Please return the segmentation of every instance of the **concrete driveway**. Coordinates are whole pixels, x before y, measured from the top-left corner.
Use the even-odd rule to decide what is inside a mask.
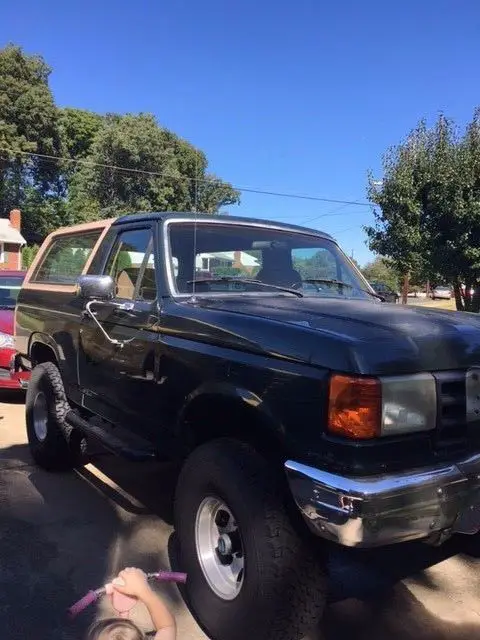
[[[108,604],[103,602],[87,611],[72,625],[65,618],[65,609],[87,591],[103,584],[117,571],[128,565],[139,566],[149,571],[176,565],[174,536],[171,525],[171,503],[174,475],[168,467],[128,465],[108,457],[100,458],[79,472],[56,475],[40,471],[31,462],[25,442],[22,400],[4,396],[0,406],[0,629],[5,640],[79,640],[93,617],[108,614]],[[480,562],[474,556],[480,552],[480,540],[465,538],[454,540],[439,550],[413,544],[366,554],[332,548],[330,564],[332,591],[324,622],[309,640],[465,640],[480,636]],[[198,640],[205,638],[186,608],[176,586],[168,586],[161,589],[177,615],[181,640]],[[136,615],[139,622],[149,629],[148,617],[140,609]]]

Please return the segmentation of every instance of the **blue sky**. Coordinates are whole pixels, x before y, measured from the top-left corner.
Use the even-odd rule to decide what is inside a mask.
[[[25,0],[21,3],[2,2],[0,29],[0,46],[10,41],[21,45],[30,53],[41,53],[52,67],[51,86],[58,104],[107,112],[153,112],[161,123],[206,151],[211,169],[235,185],[366,202],[366,170],[381,176],[381,156],[388,146],[396,143],[424,116],[431,122],[441,110],[463,126],[480,100],[478,90],[480,51],[480,4],[475,0],[402,0],[394,3],[377,1],[265,0],[234,2],[223,0],[101,0]],[[244,193],[240,207],[230,207],[230,213],[285,220],[320,228],[336,236],[345,250],[363,263],[370,258],[361,226],[373,220],[370,208],[281,198]]]

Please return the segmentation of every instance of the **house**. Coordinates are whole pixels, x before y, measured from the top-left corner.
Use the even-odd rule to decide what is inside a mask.
[[[221,267],[236,268],[251,273],[260,267],[260,263],[258,259],[243,251],[231,251],[229,252],[205,253],[197,255],[196,260],[196,270],[202,272],[211,272],[217,267]]]
[[[197,255],[195,262],[196,272],[199,274],[206,274],[214,272],[217,267],[237,268],[251,274],[260,267],[260,261],[256,258],[245,252],[241,251],[233,251],[229,252],[203,253]],[[172,257],[173,268],[175,277],[178,275],[178,258]]]
[[[26,245],[26,241],[21,234],[21,213],[19,209],[15,209],[10,212],[9,218],[0,218],[0,270],[22,270],[22,259],[21,255],[22,247]]]

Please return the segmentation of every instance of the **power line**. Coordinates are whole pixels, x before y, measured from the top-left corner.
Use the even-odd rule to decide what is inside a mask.
[[[15,154],[19,154],[46,160],[68,162],[80,164],[87,166],[98,167],[126,172],[159,177],[165,177],[180,180],[185,180],[200,183],[211,184],[212,180],[186,176],[180,176],[166,173],[123,167],[84,160],[23,151],[15,151],[11,149],[1,148],[0,151]],[[299,194],[284,192],[269,191],[251,187],[243,187],[236,185],[230,185],[236,190],[241,192],[304,200],[346,205],[366,207],[371,205],[367,203],[322,197],[304,194]]]
[[[300,222],[301,225],[307,224],[309,223],[325,217],[329,217],[333,216],[344,215],[344,212],[340,213],[340,210],[344,210],[345,208],[354,204],[357,206],[373,208],[373,204],[363,203],[360,201],[355,201],[354,203],[350,202],[347,202],[340,207],[336,208],[331,211],[324,214],[320,214],[309,218]]]
[[[338,235],[349,231],[354,229],[361,228],[363,229],[364,225],[354,225],[340,230],[338,231],[332,232],[332,235]]]
[[[308,224],[308,223],[316,220],[320,217],[323,217],[329,215],[333,215],[338,211],[345,209],[348,205],[345,204],[340,207],[337,207],[329,212],[320,216],[309,217],[302,222],[302,224]]]

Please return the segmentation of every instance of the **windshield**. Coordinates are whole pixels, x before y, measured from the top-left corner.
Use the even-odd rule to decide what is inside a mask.
[[[241,279],[254,279],[266,284],[298,289],[305,296],[349,298],[366,298],[370,296],[361,289],[368,289],[368,284],[334,242],[325,237],[298,232],[251,225],[196,222],[172,222],[168,224],[169,234],[171,283],[175,294],[208,294],[249,292],[256,295],[286,295],[279,291],[252,285]]]
[[[2,276],[0,272],[0,308],[15,308],[17,298],[23,282],[23,277],[17,276]]]

